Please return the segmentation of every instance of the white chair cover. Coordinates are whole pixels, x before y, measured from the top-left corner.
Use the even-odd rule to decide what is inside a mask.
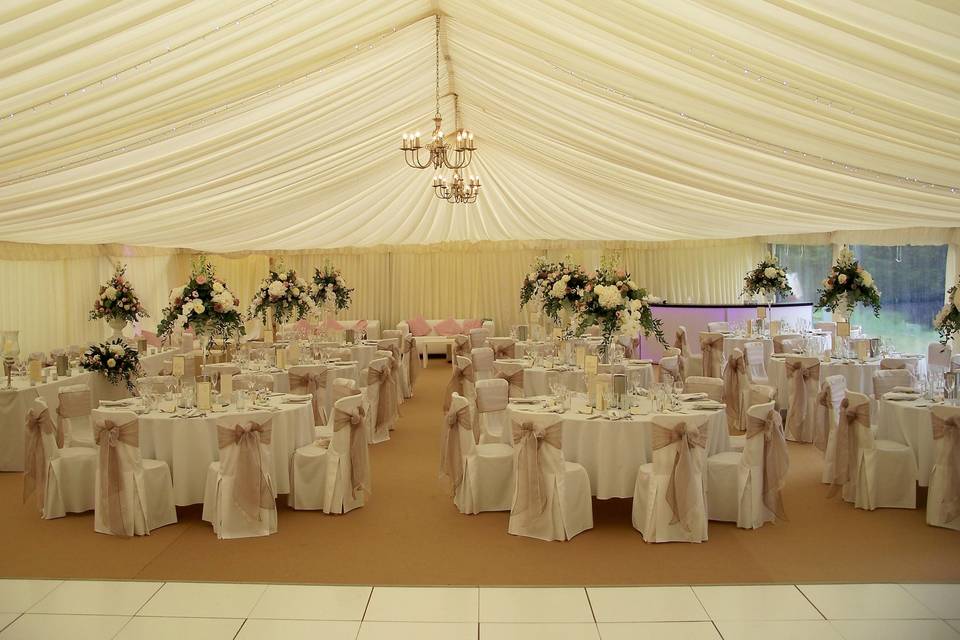
[[[699,336],[702,360],[702,375],[706,377],[720,378],[722,373],[723,359],[723,346],[724,334],[715,332],[701,332]],[[689,376],[691,372],[687,372]]]
[[[95,448],[93,428],[91,420],[92,398],[89,386],[85,384],[63,386],[58,390],[57,425],[58,431],[62,433],[62,441],[66,447],[84,447]]]
[[[493,364],[494,366],[494,352],[492,348],[488,347],[481,347],[472,349],[470,356],[474,369],[475,376],[477,381],[492,378],[494,375]]]
[[[916,507],[917,466],[915,456],[909,446],[891,441],[875,439],[870,428],[870,399],[865,395],[848,390],[847,396],[841,403],[836,434],[836,458],[828,498],[842,490],[844,500],[854,503],[857,508],[871,510],[881,507],[908,508],[912,509]]]
[[[468,357],[472,348],[469,335],[458,334],[453,336],[452,337],[452,355],[454,359],[458,356]]]
[[[490,336],[490,330],[485,328],[476,328],[469,330],[470,341],[472,350],[488,346],[487,341]]]
[[[593,526],[591,490],[587,471],[579,464],[565,461],[562,452],[562,421],[551,415],[524,415],[521,422],[515,415],[511,424],[516,457],[516,492],[512,503],[508,530],[510,534],[531,537],[543,540],[568,540]]]
[[[932,408],[931,420],[935,445],[935,461],[931,473],[928,491],[926,517],[927,523],[933,526],[944,527],[960,531],[960,407],[952,406],[937,406]]]
[[[884,394],[894,390],[895,387],[903,387],[916,388],[917,378],[909,369],[889,369],[877,371],[873,375],[873,382],[874,398],[879,401]]]
[[[689,348],[687,332],[685,327],[681,325],[677,328],[676,333],[675,341],[673,346],[679,350],[681,363],[680,371],[681,377],[685,379],[689,375],[703,375],[703,369],[702,354],[695,354],[691,352]]]
[[[85,447],[61,448],[63,434],[58,431],[52,419],[46,403],[42,398],[35,398],[25,420],[23,500],[24,504],[34,494],[43,519],[63,517],[67,512],[76,513],[92,510],[95,505],[94,487],[96,478],[97,451]]]
[[[928,370],[932,372],[935,369],[942,373],[951,370],[952,356],[952,349],[950,345],[944,345],[938,342],[931,342],[928,346],[927,358]]]
[[[459,369],[461,373],[463,388],[463,395],[469,399],[471,404],[475,404],[476,399],[475,384],[478,378],[471,358],[463,356],[457,356],[455,359],[455,369]]]
[[[479,429],[479,443],[503,442],[504,430],[508,428],[507,408],[509,397],[509,385],[506,380],[499,378],[480,380],[476,382],[477,406],[477,422]]]
[[[508,384],[508,392],[510,398],[518,398],[524,396],[524,366],[518,363],[499,362],[495,361],[493,367],[494,373],[494,377],[505,380]]]
[[[667,349],[668,355],[661,358],[659,362],[659,380],[666,383],[668,376],[671,383],[674,379],[683,381],[684,377],[683,372],[683,366],[684,360],[678,353],[678,349]]]
[[[728,358],[723,373],[723,399],[729,427],[741,431],[745,431],[745,421],[743,417],[747,406],[747,397],[749,393],[749,380],[744,353],[739,349],[734,349]]]
[[[312,398],[311,403],[313,408],[314,426],[327,425],[328,419],[326,408],[330,403],[330,392],[327,386],[329,374],[327,367],[320,365],[296,365],[290,367],[288,371],[290,392],[297,394],[310,394]]]
[[[712,378],[701,376],[688,376],[684,384],[684,393],[706,393],[709,399],[719,402],[723,401],[724,383],[721,378]]]
[[[440,477],[452,491],[455,505],[461,513],[472,514],[488,511],[509,511],[514,493],[514,458],[512,449],[508,444],[496,443],[476,445],[472,428],[473,421],[469,400],[458,394],[454,394],[451,399],[450,408],[445,412],[442,430],[440,465]]]
[[[380,340],[378,343],[378,350],[374,353],[375,357],[384,357],[388,359],[392,379],[391,386],[393,387],[398,407],[404,400],[404,387],[405,383],[404,378],[404,371],[405,367],[401,351],[400,338],[389,340]]]
[[[763,342],[749,342],[744,345],[744,353],[747,364],[747,370],[751,383],[756,384],[769,385],[769,380],[765,367],[765,354]]]
[[[354,389],[353,394],[339,399],[334,403],[331,419],[332,428],[330,437],[320,439],[295,451],[291,466],[291,491],[288,497],[288,505],[295,509],[322,510],[326,513],[345,513],[365,505],[365,495],[370,493],[371,484],[367,440],[364,430],[365,412],[362,395]],[[341,387],[344,392],[348,389]]]
[[[217,421],[217,433],[220,461],[211,463],[208,470],[202,518],[212,524],[219,539],[265,536],[277,532],[276,490],[271,476],[272,460],[270,445],[272,438],[272,425],[270,412],[254,412],[243,416],[229,417]]]
[[[709,520],[735,521],[740,528],[755,529],[777,518],[785,519],[781,493],[784,486],[789,465],[789,458],[780,415],[772,401],[764,404],[750,407],[745,417],[746,429],[746,440],[743,452],[723,452],[707,458],[707,491]]]
[[[730,328],[729,323],[725,321],[716,321],[714,322],[708,322],[707,325],[708,332],[714,333],[729,332]]]
[[[365,379],[367,383],[367,398],[370,404],[370,411],[368,439],[369,443],[379,443],[390,439],[390,431],[395,425],[397,411],[394,388],[392,382],[393,378],[388,359],[378,357],[370,362],[366,371]]]
[[[488,337],[486,346],[491,347],[494,351],[494,356],[496,360],[503,359],[512,359],[516,357],[516,341],[512,338],[505,337],[499,338]]]
[[[774,353],[792,353],[797,346],[801,343],[803,337],[798,334],[782,334],[772,338]]]
[[[885,371],[888,370],[907,370],[916,375],[917,371],[918,360],[914,358],[883,358],[880,362],[880,369]]]
[[[654,462],[641,465],[637,475],[632,512],[633,525],[647,542],[700,542],[707,539],[707,520],[705,490],[702,471],[705,459],[706,429],[709,414],[675,416],[654,416],[651,430]]]
[[[97,465],[95,487],[95,532],[119,536],[148,535],[151,530],[177,522],[170,469],[164,461],[142,459],[139,446],[139,423],[137,414],[126,410],[114,411],[94,410],[92,414],[95,441],[97,445]]]
[[[755,384],[750,385],[748,406],[763,404],[775,400],[777,393],[776,388],[767,385]]]
[[[814,443],[824,454],[824,467],[822,475],[822,482],[829,484],[834,474],[834,467],[836,455],[836,431],[842,402],[846,395],[846,378],[841,375],[828,376],[821,384],[817,397],[815,417],[815,434]]]
[[[820,362],[818,358],[810,357],[788,356],[785,363],[789,402],[787,413],[787,439],[792,441],[805,442],[813,442],[815,438],[815,420],[817,396],[820,382]]]

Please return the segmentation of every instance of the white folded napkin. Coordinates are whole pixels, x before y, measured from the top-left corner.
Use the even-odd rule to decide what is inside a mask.
[[[906,386],[896,386],[890,391],[894,392],[908,394],[918,395],[920,392],[912,387]]]
[[[293,403],[306,402],[311,402],[312,396],[308,394],[305,395],[301,394],[284,394],[284,401]]]
[[[696,393],[685,393],[679,394],[679,400],[686,402],[690,401],[703,400],[708,398],[708,394],[704,392],[700,392]]]
[[[134,398],[126,398],[128,399],[114,400],[100,400],[100,407],[124,407],[134,403],[138,403],[140,399]]]
[[[652,364],[652,359],[628,359],[626,362],[627,365],[637,365]]]
[[[541,401],[535,398],[513,398],[509,400],[511,404],[535,404]]]
[[[699,401],[692,404],[692,408],[696,410],[710,410],[723,409],[726,405],[722,403],[714,401]]]
[[[915,400],[920,397],[917,393],[900,392],[892,391],[883,395],[883,399],[888,400],[894,401],[909,400]]]

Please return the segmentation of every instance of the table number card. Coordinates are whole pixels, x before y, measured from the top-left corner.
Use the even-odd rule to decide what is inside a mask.
[[[596,376],[598,372],[598,367],[599,363],[597,355],[585,355],[583,362],[583,367],[587,376]]]
[[[201,410],[211,410],[211,397],[212,385],[208,378],[207,380],[198,381],[196,384],[196,392],[197,408]]]
[[[780,334],[781,321],[777,320],[771,320],[769,324],[770,328],[770,334],[771,338],[776,336]]]
[[[577,367],[582,369],[585,368],[586,348],[582,345],[576,347],[576,361]]]
[[[227,399],[231,398],[233,393],[233,373],[221,373],[219,378],[220,384],[220,389],[221,397]]]
[[[172,374],[176,377],[183,377],[185,370],[185,357],[181,355],[177,355],[172,357]]]

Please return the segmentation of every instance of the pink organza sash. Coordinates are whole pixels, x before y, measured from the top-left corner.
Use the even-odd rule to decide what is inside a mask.
[[[323,323],[323,327],[328,330],[335,331],[343,331],[345,330],[344,326],[333,318],[329,318]]]
[[[787,415],[788,421],[788,426],[793,434],[801,433],[803,423],[807,414],[807,402],[808,398],[806,382],[811,379],[819,381],[820,373],[820,363],[816,362],[806,366],[800,361],[786,362],[785,367],[788,380],[788,384],[793,384],[793,392],[791,396]]]
[[[658,450],[679,441],[679,443],[665,497],[674,517],[670,524],[680,523],[686,531],[692,531],[692,522],[698,502],[691,498],[698,490],[702,492],[702,483],[696,477],[696,468],[693,457],[696,453],[692,451],[695,447],[705,448],[707,439],[704,427],[691,429],[684,421],[669,427],[653,424],[652,434],[652,449]]]
[[[725,411],[730,425],[738,429],[741,424],[742,396],[741,382],[745,368],[745,361],[742,352],[736,350],[728,357],[726,369],[723,374],[724,386],[723,396],[726,407]]]
[[[543,444],[549,444],[559,450],[562,446],[562,423],[556,422],[547,426],[539,426],[531,422],[519,422],[513,421],[511,426],[513,443],[516,449],[516,495],[512,515],[518,515],[529,521],[541,515],[547,507],[547,493],[543,485],[543,474],[541,466],[540,449]]]
[[[289,384],[291,392],[298,393],[308,393],[312,394],[312,403],[314,419],[314,424],[319,425],[326,424],[327,420],[326,410],[321,395],[321,390],[326,388],[327,375],[326,371],[320,373],[306,372],[302,374],[289,373]]]
[[[789,455],[783,429],[782,419],[778,411],[772,408],[764,419],[747,415],[746,435],[748,439],[761,435],[764,439],[763,448],[764,465],[762,498],[764,505],[780,519],[787,520],[782,500],[782,490],[785,485],[787,473],[789,469]]]
[[[333,428],[335,432],[345,428],[350,428],[349,440],[351,468],[351,479],[352,497],[357,498],[358,492],[364,491],[370,495],[371,490],[368,484],[369,472],[369,460],[366,441],[366,436],[362,429],[365,417],[365,411],[362,406],[357,406],[353,412],[349,413],[334,407]]]
[[[133,525],[132,516],[125,513],[124,502],[121,498],[121,463],[118,445],[122,443],[134,447],[139,447],[139,422],[135,419],[120,425],[110,420],[96,423],[94,429],[95,442],[99,448],[98,456],[100,492],[104,501],[102,508],[105,512],[105,518],[112,534],[122,537],[129,537],[132,533]]]
[[[448,410],[444,417],[445,427],[442,435],[440,469],[440,477],[450,483],[453,494],[459,489],[463,479],[463,456],[461,446],[459,429],[473,429],[469,405],[465,405],[457,411]]]
[[[716,336],[702,336],[700,340],[702,356],[703,370],[703,375],[707,377],[720,377],[719,364],[722,354],[723,335]]]
[[[50,416],[47,408],[38,413],[31,409],[27,414],[25,426],[26,430],[24,468],[24,480],[22,500],[24,504],[30,495],[39,488],[37,497],[38,506],[42,507],[46,489],[47,471],[47,460],[43,445],[43,434],[55,434],[58,446],[62,448],[63,436],[62,431],[57,431]]]
[[[946,482],[943,491],[939,514],[942,522],[951,522],[960,516],[960,414],[945,419],[933,413],[931,419],[934,440],[941,440],[941,453],[937,465],[942,461],[945,467]]]
[[[218,445],[221,450],[231,445],[237,445],[237,465],[235,475],[234,500],[239,510],[252,520],[261,521],[261,509],[276,510],[275,501],[267,477],[268,471],[264,467],[261,451],[261,444],[267,445],[271,443],[272,435],[272,420],[268,421],[261,425],[251,421],[244,425],[237,424],[232,427],[217,426]]]
[[[376,428],[388,427],[396,418],[398,411],[396,390],[394,384],[394,374],[389,362],[383,369],[368,368],[367,386],[378,385],[379,391]]]
[[[841,401],[836,434],[836,450],[833,476],[828,494],[828,498],[834,496],[842,489],[844,485],[855,480],[858,458],[858,448],[857,427],[870,428],[870,409],[869,402],[861,403],[851,410],[849,399],[845,398]]]

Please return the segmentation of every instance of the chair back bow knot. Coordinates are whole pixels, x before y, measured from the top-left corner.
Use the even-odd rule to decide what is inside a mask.
[[[834,468],[834,476],[831,481],[831,486],[827,497],[835,496],[845,485],[854,479],[858,465],[859,452],[857,432],[858,427],[870,427],[870,406],[868,402],[859,404],[851,409],[849,398],[845,398],[841,401],[836,434],[836,450]]]
[[[692,521],[697,505],[702,503],[694,498],[696,491],[702,491],[702,483],[696,480],[693,448],[706,448],[706,435],[703,428],[691,428],[684,422],[680,422],[670,427],[654,424],[652,444],[654,450],[658,450],[676,442],[680,442],[675,456],[666,495],[666,500],[673,514],[672,524],[680,523],[686,531],[692,531]]]
[[[250,421],[245,425],[236,424],[232,427],[217,426],[218,444],[220,450],[234,444],[237,448],[237,464],[234,480],[234,501],[242,513],[251,520],[262,521],[261,509],[276,510],[275,501],[267,477],[261,453],[261,445],[270,444],[272,439],[272,419],[260,424]]]
[[[364,423],[366,415],[365,409],[361,406],[357,406],[352,412],[346,412],[338,408],[334,409],[333,427],[335,432],[345,428],[349,428],[349,453],[351,464],[351,489],[354,499],[362,491],[371,493],[369,482],[369,456],[367,448],[366,435],[361,428]]]
[[[122,474],[120,450],[117,445],[121,443],[134,447],[139,447],[139,425],[136,419],[119,425],[110,419],[97,422],[94,426],[95,443],[100,447],[98,457],[100,492],[102,497],[106,520],[112,534],[121,537],[130,537],[133,529],[132,517],[126,513],[124,502],[121,498],[121,478]]]
[[[528,522],[544,513],[550,498],[543,482],[543,473],[540,449],[546,443],[558,449],[562,448],[562,424],[558,422],[544,426],[527,421],[521,422],[513,421],[511,426],[513,443],[517,447],[516,462],[517,477],[516,496],[512,515],[518,515]]]
[[[946,473],[945,483],[943,489],[940,507],[940,520],[946,524],[960,517],[960,415],[953,415],[947,418],[943,418],[934,413],[931,417],[934,440],[941,440],[939,455],[936,463],[938,467],[943,467]]]
[[[57,447],[62,447],[64,433],[55,427],[49,413],[46,408],[38,413],[33,410],[29,410],[26,417],[26,426],[24,469],[24,480],[22,502],[25,503],[30,495],[38,489],[37,497],[38,507],[42,507],[46,489],[47,471],[47,458],[43,443],[43,434],[54,434],[57,442]]]
[[[441,448],[440,477],[450,483],[452,491],[455,495],[463,480],[463,458],[459,428],[472,428],[469,405],[466,405],[455,411],[449,410],[445,415],[445,422],[448,428],[443,430]]]
[[[785,485],[787,473],[789,469],[789,456],[783,429],[782,419],[778,411],[772,408],[764,418],[748,416],[746,437],[750,439],[762,434],[764,439],[763,448],[763,465],[762,498],[763,504],[780,519],[787,520],[782,500],[782,490]]]

